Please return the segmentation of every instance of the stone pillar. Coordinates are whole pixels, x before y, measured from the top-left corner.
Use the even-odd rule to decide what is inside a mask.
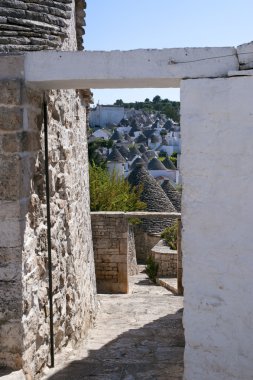
[[[1,148],[0,161],[0,293],[0,365],[9,366],[16,369],[21,368],[35,380],[41,370],[49,361],[49,341],[48,270],[44,148],[44,135],[42,103],[42,92],[26,88],[23,83],[23,56],[3,56],[0,60],[0,67],[5,66],[5,72],[0,72],[1,87],[0,98],[0,144]],[[83,337],[91,325],[96,314],[96,289],[90,218],[88,167],[85,104],[81,95],[74,90],[69,91],[52,91],[46,94],[48,103],[49,157],[52,241],[54,331],[55,352],[68,343],[73,345]]]
[[[27,181],[33,160],[32,150],[38,148],[34,140],[34,131],[23,129],[24,108],[22,108],[22,84],[20,79],[14,80],[1,80],[0,103],[0,219],[0,297],[0,363],[4,365],[11,366],[15,368],[21,368],[22,362],[22,326],[21,322],[22,314],[22,249],[24,241],[25,217],[28,208],[27,189]],[[29,153],[24,153],[29,149]]]

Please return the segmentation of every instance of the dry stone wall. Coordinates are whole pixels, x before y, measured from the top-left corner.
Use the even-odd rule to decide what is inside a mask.
[[[46,49],[69,50],[82,49],[85,0],[2,0],[0,12],[0,78],[1,82],[0,103],[0,250],[0,364],[23,369],[29,377],[36,380],[43,366],[48,363],[49,345],[48,263],[47,256],[47,239],[44,156],[44,136],[42,102],[42,92],[25,88],[23,81],[24,58],[21,52]],[[53,294],[55,349],[59,349],[68,343],[75,344],[86,332],[93,321],[96,311],[96,288],[89,208],[89,196],[87,146],[86,141],[86,110],[88,106],[89,92],[72,90],[68,91],[57,90],[46,94],[48,104],[49,136],[49,160],[52,238]]]
[[[152,248],[151,252],[151,256],[158,265],[158,269],[157,276],[160,277],[177,277],[177,251],[175,250],[171,250],[162,240]]]
[[[21,51],[32,51],[50,49],[56,49],[69,50],[69,48],[75,49],[74,45],[78,44],[78,49],[82,50],[82,40],[84,21],[86,2],[83,0],[18,0],[2,0],[0,10],[0,51],[4,52]]]
[[[138,274],[138,267],[137,262],[136,251],[135,242],[133,225],[129,224],[128,235],[128,272],[130,276],[137,274]]]
[[[128,222],[124,215],[118,215],[115,213],[100,212],[100,213],[93,212],[91,216],[92,224],[93,245],[94,249],[97,287],[99,293],[128,293],[128,278],[129,268],[128,244],[129,229]]]
[[[142,226],[141,224],[134,225],[134,233],[136,252],[137,259],[138,263],[146,263],[146,261],[151,252],[151,250],[159,241],[161,239],[160,234],[150,234],[144,231]]]
[[[0,107],[0,179],[0,225],[1,229],[0,244],[0,364],[22,369],[33,379],[37,378],[44,365],[48,363],[49,343],[48,262],[47,258],[46,215],[43,118],[42,107],[42,92],[24,88],[22,76],[15,79],[1,80]],[[49,126],[49,159],[52,237],[53,282],[54,331],[56,351],[68,343],[74,344],[86,333],[96,314],[96,289],[89,206],[88,164],[86,134],[86,106],[79,92],[73,91],[52,91],[47,95]],[[13,77],[13,73],[22,73],[22,56],[10,56],[10,72],[6,71],[3,75]],[[1,57],[7,69],[8,57]]]

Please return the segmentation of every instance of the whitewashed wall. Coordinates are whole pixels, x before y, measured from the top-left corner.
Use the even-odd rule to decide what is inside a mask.
[[[181,121],[183,146],[181,164],[183,179],[183,256],[185,299],[184,322],[186,342],[185,357],[185,380],[253,380],[253,352],[252,348],[253,336],[253,234],[252,230],[253,206],[253,77],[235,77],[227,79],[204,79],[183,81],[181,89]]]
[[[159,177],[163,177],[167,179],[169,179],[174,182],[176,182],[176,170],[172,170],[166,169],[168,170],[149,170],[149,174],[153,176],[155,178]]]
[[[104,127],[108,124],[117,124],[121,121],[124,116],[124,107],[120,107],[116,106],[115,107],[111,106],[102,106],[98,105],[96,108],[91,110],[89,119],[91,127],[98,125],[102,127]]]

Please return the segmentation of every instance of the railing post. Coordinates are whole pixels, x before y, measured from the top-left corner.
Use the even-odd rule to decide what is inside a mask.
[[[181,236],[182,226],[181,217],[177,219],[178,224],[177,235],[177,285],[178,295],[183,295],[184,291],[184,289],[182,283],[183,266],[182,265],[182,257],[181,240]]]

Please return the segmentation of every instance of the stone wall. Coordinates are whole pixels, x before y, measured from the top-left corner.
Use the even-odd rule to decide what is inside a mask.
[[[153,247],[151,251],[151,256],[158,265],[158,269],[157,276],[160,277],[177,277],[177,251],[175,250],[170,249],[163,241],[161,241]]]
[[[86,3],[84,0],[69,0],[59,1],[47,0],[43,1],[39,0],[2,0],[0,11],[0,28],[1,32],[0,43],[0,51],[4,52],[23,51],[32,51],[50,49],[57,49],[61,47],[63,51],[71,47],[75,49],[77,45],[80,51],[82,48],[82,35],[85,33],[83,29]]]
[[[159,242],[160,238],[160,234],[150,234],[144,231],[141,225],[142,224],[138,225],[134,225],[134,234],[136,251],[137,261],[139,263],[145,263],[147,259],[151,252],[151,249]]]
[[[181,87],[181,103],[182,153],[181,165],[183,181],[182,220],[183,226],[182,237],[183,263],[184,272],[183,277],[185,294],[184,323],[186,343],[185,354],[185,380],[239,380],[251,380],[253,372],[253,353],[252,349],[253,323],[253,300],[252,296],[253,280],[252,272],[253,262],[252,248],[253,170],[252,150],[253,130],[252,96],[253,86],[253,76],[215,79],[184,80]]]
[[[128,235],[128,272],[130,276],[138,274],[138,267],[137,262],[136,251],[135,242],[133,225],[129,224]]]
[[[0,220],[1,233],[0,238],[0,364],[22,369],[35,379],[43,366],[49,362],[49,317],[48,294],[48,273],[46,224],[43,116],[42,109],[42,93],[24,87],[22,78],[23,62],[22,56],[4,57],[0,58],[6,70],[0,73],[9,79],[1,79],[0,109],[0,145],[1,149]],[[89,194],[85,104],[81,95],[76,91],[62,91],[58,90],[47,93],[49,127],[49,159],[52,237],[53,285],[54,328],[56,351],[68,343],[74,344],[86,333],[96,314],[96,288],[89,208]]]
[[[128,278],[128,238],[129,230],[128,221],[122,213],[104,212],[93,212],[91,215],[92,226],[93,244],[95,259],[95,266],[97,286],[98,292],[103,293],[126,293],[129,291]]]

